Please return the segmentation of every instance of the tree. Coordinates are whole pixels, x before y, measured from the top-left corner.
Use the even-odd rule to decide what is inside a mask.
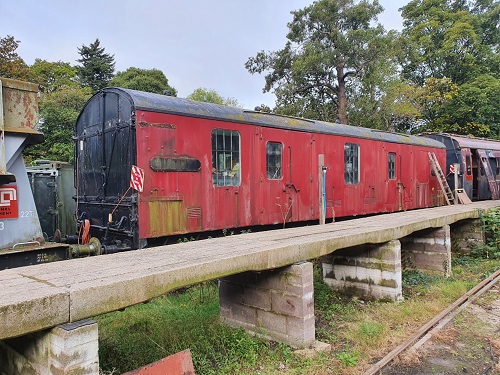
[[[72,138],[74,134],[74,127],[77,118],[83,106],[92,94],[90,88],[71,87],[67,86],[51,92],[43,96],[39,103],[39,110],[41,122],[39,129],[45,136],[45,142],[41,144],[31,147],[24,152],[27,163],[37,159],[45,159],[72,162],[74,157],[74,143]]]
[[[104,47],[100,47],[100,42],[98,38],[96,41],[88,46],[82,45],[82,47],[77,49],[81,57],[77,61],[82,64],[78,68],[78,74],[80,82],[83,87],[90,87],[94,93],[103,88],[106,87],[113,76],[115,63],[114,60],[114,55],[111,55],[104,52]]]
[[[500,96],[500,79],[487,75],[481,75],[469,83],[464,84],[458,87],[456,93],[446,105],[441,116],[429,125],[435,128],[431,130],[484,137],[490,137],[500,139],[500,106],[497,101]]]
[[[500,105],[496,99],[490,99],[498,97],[498,80],[500,76],[500,57],[499,53],[500,33],[498,26],[500,19],[500,2],[491,0],[413,0],[401,9],[405,27],[402,33],[401,45],[403,45],[401,59],[403,77],[422,88],[418,100],[421,112],[422,125],[419,129],[482,136],[500,137],[500,127],[498,117]]]
[[[472,80],[480,74],[489,74],[498,75],[500,59],[498,55],[498,48],[500,40],[500,32],[498,26],[500,14],[500,3],[489,0],[413,0],[402,8],[402,16],[404,20],[404,29],[402,33],[401,43],[404,47],[401,59],[404,77],[415,83],[423,85],[426,78],[450,78],[452,82],[459,85]]]
[[[240,107],[238,101],[234,98],[224,98],[218,94],[215,90],[211,89],[202,88],[198,88],[191,93],[191,94],[187,96],[187,99],[196,101],[205,102],[235,107]]]
[[[77,68],[72,66],[68,63],[62,62],[50,62],[43,60],[37,58],[34,64],[29,67],[29,69],[31,80],[39,85],[44,93],[48,93],[59,90],[66,87],[78,87],[80,86],[77,79]]]
[[[148,70],[132,67],[123,72],[118,72],[115,76],[109,83],[110,86],[114,86],[124,88],[161,94],[167,91],[173,96],[177,96],[177,90],[169,85],[168,80],[162,71],[155,69],[150,69]]]
[[[386,126],[384,130],[409,134],[418,132],[422,117],[418,100],[421,88],[415,85],[408,84],[405,80],[394,80],[389,83],[387,87],[384,95],[380,102],[380,107],[379,114],[383,119]]]
[[[248,60],[245,66],[251,74],[267,72],[264,93],[274,89],[277,99],[277,112],[318,118],[325,120],[338,120],[343,123],[348,123],[347,108],[347,86],[350,80],[360,79],[377,64],[386,57],[390,47],[384,30],[381,25],[372,26],[374,22],[383,9],[377,0],[371,2],[366,0],[356,3],[352,0],[320,0],[301,10],[292,12],[293,20],[289,24],[288,42],[282,50],[268,53],[262,51]]]
[[[455,98],[458,93],[459,87],[448,78],[427,78],[424,85],[417,92],[417,100],[422,118],[429,123],[435,123],[439,121],[443,121],[443,118],[446,117],[446,109],[451,101]]]
[[[365,127],[391,131],[399,130],[399,124],[401,120],[409,115],[411,111],[401,105],[402,101],[406,99],[408,94],[407,85],[399,79],[398,67],[394,59],[388,57],[395,56],[395,51],[391,53],[388,47],[388,52],[387,58],[374,61],[359,79],[352,79],[349,85],[347,85],[347,96],[351,98],[348,104],[348,110],[349,122],[356,125]],[[398,36],[397,32],[391,31],[386,35],[387,41],[387,46],[397,46],[393,42]]]
[[[414,129],[418,127],[418,122],[421,116],[416,100],[417,87],[399,79],[398,77],[389,77],[384,83],[383,87],[375,87],[368,91],[362,91],[354,95],[349,108],[349,118],[352,123],[360,126],[394,132],[409,133]]]
[[[19,41],[15,40],[13,36],[6,35],[8,36],[0,39],[0,77],[10,78],[24,80],[28,80],[29,76],[29,70],[27,65],[22,58],[18,55],[16,51],[19,46]]]

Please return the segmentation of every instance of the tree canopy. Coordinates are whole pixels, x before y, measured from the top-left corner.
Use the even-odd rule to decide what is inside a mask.
[[[233,98],[225,98],[218,94],[215,90],[211,89],[201,88],[197,88],[191,94],[187,96],[187,99],[196,101],[205,102],[236,107],[240,107],[240,106],[237,100]]]
[[[74,143],[72,139],[76,120],[83,106],[91,95],[91,89],[87,88],[66,86],[44,95],[39,103],[39,110],[41,122],[39,129],[45,136],[45,142],[41,144],[30,147],[24,153],[28,163],[34,160],[39,159],[66,161],[72,162],[74,157]]]
[[[154,93],[162,94],[168,91],[170,95],[175,96],[177,95],[177,90],[169,85],[168,80],[162,71],[155,69],[142,69],[133,67],[129,67],[126,71],[117,73],[109,83],[110,86],[113,86]]]
[[[409,83],[421,87],[419,101],[421,110],[419,131],[441,131],[462,134],[500,138],[499,106],[498,99],[498,80],[500,76],[500,57],[499,53],[500,33],[500,3],[492,0],[413,0],[402,8],[404,27],[400,41],[402,47],[399,60],[402,67],[402,75]]]
[[[460,0],[413,0],[402,8],[402,16],[404,20],[404,28],[401,40],[403,51],[401,58],[401,64],[403,68],[403,76],[412,82],[423,85],[426,78],[449,78],[458,85],[474,80],[479,74],[489,74],[498,75],[500,59],[498,52],[500,37],[499,25],[500,3],[489,0],[464,1]]]
[[[375,22],[382,9],[377,0],[319,0],[301,10],[292,12],[293,19],[288,25],[287,42],[283,49],[267,53],[263,51],[248,59],[245,65],[250,74],[265,74],[264,92],[274,91],[277,98],[275,111],[279,113],[345,123],[393,131],[413,132],[428,131],[452,131],[457,133],[500,138],[500,126],[498,120],[498,100],[489,100],[498,97],[497,87],[500,76],[500,2],[493,0],[412,0],[401,9],[404,25],[402,32],[386,31]]]
[[[65,62],[50,62],[43,60],[37,58],[34,64],[29,67],[29,74],[32,81],[38,84],[43,92],[48,93],[71,87],[75,88],[80,86],[77,77],[77,68]]]
[[[93,93],[107,86],[109,81],[113,78],[115,64],[114,60],[114,56],[104,52],[105,51],[104,47],[100,47],[100,42],[98,38],[88,46],[82,45],[78,50],[81,58],[77,60],[81,65],[78,66],[78,75],[80,82],[83,87],[90,87]]]
[[[5,37],[0,39],[0,77],[10,78],[14,79],[27,80],[29,77],[29,70],[27,65],[24,61],[18,54],[16,51],[19,46],[20,42],[12,36],[8,35]]]
[[[348,122],[347,86],[350,80],[355,80],[374,71],[374,67],[384,60],[388,51],[387,36],[382,26],[374,23],[383,9],[377,0],[371,1],[365,0],[358,3],[352,0],[319,0],[304,9],[292,12],[293,20],[288,24],[289,30],[287,37],[288,41],[282,50],[267,53],[262,51],[248,60],[245,66],[250,73],[266,73],[264,92],[273,90],[277,98],[277,112],[329,120],[337,119],[344,124]]]

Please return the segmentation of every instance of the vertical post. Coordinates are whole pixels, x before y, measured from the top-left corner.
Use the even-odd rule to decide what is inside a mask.
[[[456,163],[454,165],[454,189],[455,187],[454,202],[455,204],[459,204],[459,202],[457,190],[458,189],[460,188],[459,184],[459,180],[460,164]]]
[[[6,161],[5,142],[4,138],[5,136],[4,126],[3,103],[3,97],[2,82],[0,79],[0,175],[3,175],[7,173]]]
[[[324,154],[320,154],[318,157],[318,177],[319,199],[319,225],[325,224],[326,220],[326,215],[325,208],[326,202],[325,193],[326,171],[324,168]]]

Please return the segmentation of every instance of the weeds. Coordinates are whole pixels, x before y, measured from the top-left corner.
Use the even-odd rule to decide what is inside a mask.
[[[482,246],[478,246],[475,248],[471,249],[471,254],[476,257],[484,258],[489,259],[500,259],[500,209],[495,208],[488,211],[488,213],[483,215],[482,218],[484,228],[485,238],[485,244]]]
[[[416,269],[410,269],[403,271],[403,279],[402,277],[403,286],[409,286],[413,287],[420,286],[428,286],[433,283],[437,282],[439,280],[443,277],[428,274]]]
[[[234,231],[235,230],[231,230],[224,228],[226,229],[222,229],[222,233],[224,237],[231,236],[232,236],[236,234]],[[242,229],[244,230],[240,230],[239,234],[244,234],[251,233],[251,229]]]
[[[359,354],[350,352],[340,352],[342,353],[337,353],[336,357],[343,365],[349,367],[353,367],[357,365],[358,363],[359,358]]]
[[[383,333],[384,329],[384,325],[376,322],[371,321],[369,322],[365,322],[361,323],[360,328],[360,336],[365,338],[367,340],[375,340]]]
[[[177,243],[183,243],[195,241],[197,240],[193,237],[188,238],[186,237],[182,237],[184,238],[179,238],[177,241]]]

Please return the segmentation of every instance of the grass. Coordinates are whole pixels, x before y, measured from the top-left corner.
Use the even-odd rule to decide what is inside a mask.
[[[460,258],[454,261],[454,276],[448,279],[437,277],[428,278],[414,273],[405,273],[405,301],[398,303],[376,302],[365,302],[341,295],[333,291],[316,276],[315,291],[316,339],[332,344],[332,352],[313,359],[305,359],[294,354],[293,349],[285,345],[256,338],[239,329],[233,329],[219,323],[218,291],[216,283],[209,282],[178,291],[144,304],[96,317],[99,325],[99,337],[100,363],[103,373],[114,374],[130,371],[170,355],[190,348],[196,373],[200,375],[221,374],[355,374],[385,354],[444,308],[463,294],[488,274],[500,267],[500,260],[478,260],[474,258]]]
[[[219,307],[216,292],[216,285],[210,283],[200,285],[156,299],[149,303],[128,308],[121,312],[110,313],[97,318],[100,332],[100,357],[101,367],[106,371],[116,371],[120,373],[134,369],[190,347],[193,357],[193,362],[199,373],[210,374],[232,373],[254,366],[261,353],[269,350],[270,344],[263,341],[253,340],[245,331],[232,329],[219,323]]]

